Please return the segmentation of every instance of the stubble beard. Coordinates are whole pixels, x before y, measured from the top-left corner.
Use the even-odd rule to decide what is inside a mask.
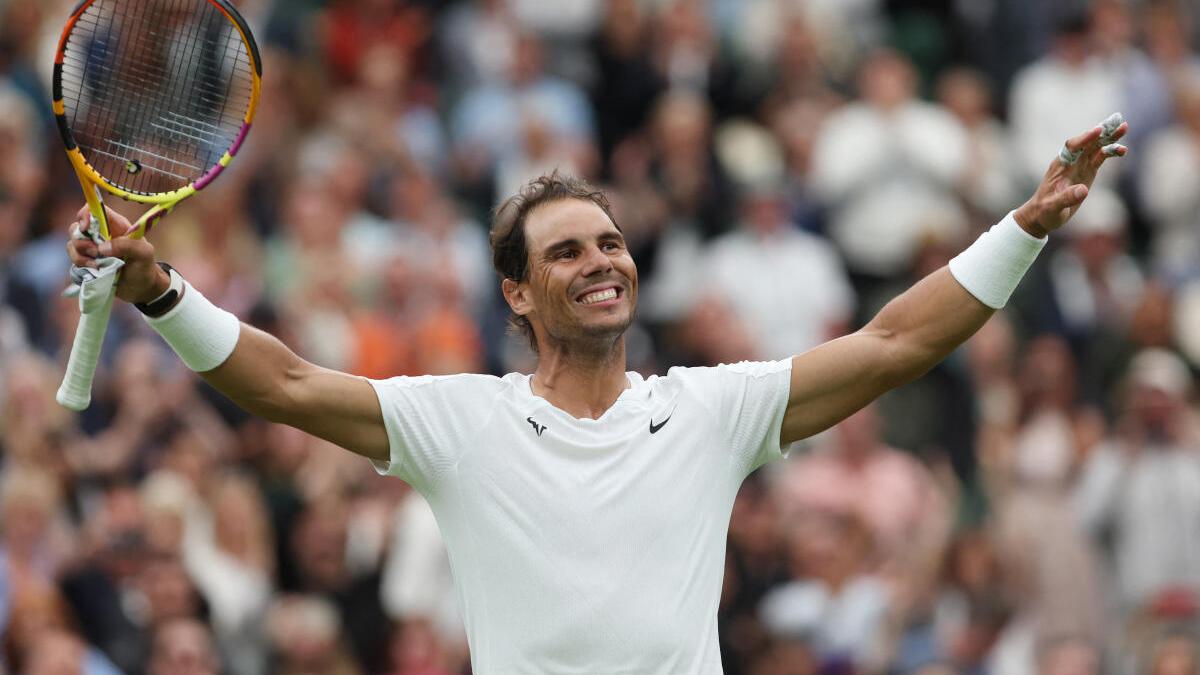
[[[544,326],[547,344],[562,354],[600,359],[612,353],[620,343],[633,322],[634,312],[630,311],[618,324],[597,325],[584,322],[565,321],[554,327]]]

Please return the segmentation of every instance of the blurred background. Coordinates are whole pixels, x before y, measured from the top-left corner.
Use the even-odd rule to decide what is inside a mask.
[[[264,48],[264,103],[239,161],[203,195],[182,205],[153,236],[158,251],[209,297],[316,363],[368,376],[531,370],[533,359],[521,341],[509,336],[486,241],[490,209],[525,181],[554,167],[590,178],[609,192],[640,271],[642,305],[629,337],[630,367],[648,375],[679,366],[786,357],[859,327],[890,298],[949,258],[1028,196],[1064,140],[1120,109],[1131,122],[1130,156],[1107,167],[1081,212],[1051,242],[1009,306],[944,364],[748,479],[733,510],[719,623],[725,671],[731,675],[886,674],[1030,675],[1197,674],[1200,627],[1200,434],[1193,386],[1200,359],[1200,4],[1187,0],[246,0],[237,3]],[[0,659],[4,672],[33,674],[458,675],[470,667],[445,555],[429,507],[401,481],[376,477],[366,462],[296,431],[244,416],[188,372],[128,306],[115,311],[91,408],[76,416],[53,402],[77,316],[76,302],[58,296],[67,281],[66,228],[83,201],[52,125],[48,94],[54,42],[74,0],[0,0]]]

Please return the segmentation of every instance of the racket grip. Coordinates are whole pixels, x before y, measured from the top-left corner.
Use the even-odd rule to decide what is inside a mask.
[[[56,395],[57,402],[70,410],[81,411],[87,408],[91,400],[91,388],[113,304],[116,286],[109,289],[105,302],[93,312],[81,313],[63,381]]]

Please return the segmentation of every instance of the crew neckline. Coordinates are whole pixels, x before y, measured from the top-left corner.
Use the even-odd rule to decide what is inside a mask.
[[[553,404],[548,400],[534,392],[532,386],[532,374],[522,374],[523,384],[523,392],[529,397],[562,417],[575,422],[586,424],[596,424],[604,422],[612,416],[617,409],[630,400],[645,387],[645,380],[640,374],[634,371],[626,371],[625,375],[629,386],[622,390],[618,397],[602,414],[599,418],[577,417]]]

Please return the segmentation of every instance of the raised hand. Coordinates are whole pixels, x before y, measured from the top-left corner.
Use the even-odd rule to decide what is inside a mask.
[[[1035,194],[1015,212],[1014,216],[1023,229],[1035,236],[1041,237],[1061,227],[1072,217],[1084,200],[1102,165],[1111,157],[1124,157],[1129,150],[1117,142],[1127,133],[1129,126],[1117,112],[1099,125],[1090,130],[1068,140],[1057,158],[1052,161]]]
[[[83,207],[70,227],[71,237],[67,247],[72,264],[78,267],[96,268],[98,258],[114,256],[125,261],[117,285],[117,298],[134,303],[143,303],[154,299],[166,290],[170,282],[169,277],[155,262],[153,245],[144,239],[129,237],[133,227],[125,217],[106,207],[111,240],[98,242],[85,235],[90,225],[90,214],[88,208]]]

